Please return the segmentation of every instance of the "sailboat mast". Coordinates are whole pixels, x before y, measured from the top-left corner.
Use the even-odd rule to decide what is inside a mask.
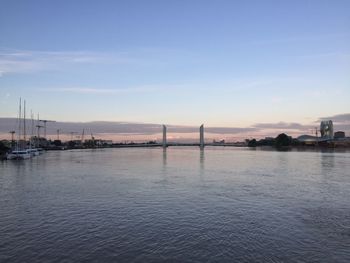
[[[39,117],[39,113],[37,113],[37,143],[36,147],[39,147],[40,141],[40,128]]]
[[[17,146],[19,149],[19,145],[21,142],[21,131],[22,127],[21,122],[21,113],[22,115],[21,109],[22,101],[21,103],[21,99],[20,97],[19,108],[19,124],[18,139]],[[19,150],[18,148],[17,150]]]
[[[34,114],[32,113],[32,109],[31,111],[31,136],[34,136]]]
[[[33,140],[34,132],[34,122],[32,110],[31,111],[30,115],[31,117],[31,130],[30,143],[29,141],[30,145],[30,149],[32,149]]]
[[[81,144],[85,143],[84,142],[85,129],[83,127],[83,130],[81,138]]]
[[[24,136],[23,134],[24,142],[24,146],[26,146],[26,102],[24,99],[24,103],[23,118],[23,130]]]

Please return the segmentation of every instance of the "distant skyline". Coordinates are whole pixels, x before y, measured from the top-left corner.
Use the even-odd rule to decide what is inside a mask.
[[[39,112],[42,118],[66,122],[87,122],[94,121],[135,122],[192,126],[196,127],[203,123],[206,127],[251,128],[257,124],[276,125],[283,123],[287,125],[298,124],[306,127],[323,117],[334,116],[349,116],[350,76],[350,1],[161,1],[31,1],[3,0],[0,5],[0,117],[17,117],[19,96],[27,100],[28,111]],[[345,129],[350,125],[347,118]]]
[[[47,124],[47,138],[52,140],[57,139],[57,129],[60,134],[60,139],[66,140],[70,140],[71,138],[80,139],[83,131],[87,139],[93,134],[95,138],[111,140],[116,142],[129,141],[145,141],[154,140],[161,141],[162,137],[162,125],[155,123],[110,122],[102,121],[97,121],[95,122],[51,122]],[[258,123],[245,127],[216,127],[204,125],[205,141],[220,140],[224,139],[231,142],[254,138],[276,137],[279,133],[285,133],[294,138],[305,134],[315,136],[315,129],[318,129],[318,136],[320,136],[320,122],[323,120],[333,120],[334,127],[334,131],[345,131],[346,136],[350,137],[350,113],[332,116],[326,116],[313,121],[308,124],[279,122],[277,123]],[[190,126],[166,124],[168,137],[170,141],[189,141],[193,142],[199,138],[199,126]],[[0,118],[0,139],[11,139],[9,131],[13,130],[18,131],[18,119],[14,118]],[[27,134],[31,135],[31,120],[27,119]],[[35,127],[34,136],[38,133]],[[41,136],[43,136],[43,130],[41,130]],[[33,125],[37,125],[36,120]]]

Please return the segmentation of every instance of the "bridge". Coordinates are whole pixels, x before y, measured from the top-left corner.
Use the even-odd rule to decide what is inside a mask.
[[[202,150],[207,146],[229,146],[233,147],[244,146],[242,145],[237,145],[237,143],[205,143],[204,134],[204,124],[202,124],[199,128],[199,142],[195,143],[186,143],[168,142],[167,139],[167,129],[166,125],[162,125],[162,142],[160,143],[140,143],[118,144],[114,144],[109,146],[109,147],[114,148],[154,148],[159,147],[165,149],[168,147],[198,147]],[[44,148],[47,150],[54,150],[77,149],[86,149],[86,147],[81,146],[76,147],[76,146],[72,148],[68,147],[50,147]]]
[[[206,145],[204,138],[204,124],[202,124],[199,128],[199,142],[197,143],[171,143],[167,142],[167,129],[166,125],[162,125],[163,130],[162,143],[143,143],[123,144],[114,144],[113,147],[116,148],[121,148],[136,147],[134,148],[141,147],[161,147],[165,148],[175,146],[199,146],[202,150],[206,146],[236,146],[238,145],[227,143],[207,143]]]
[[[205,146],[204,137],[204,124],[202,124],[199,129],[199,142],[198,144],[194,143],[186,143],[188,144],[182,143],[167,143],[167,128],[164,124],[162,127],[163,127],[163,137],[162,144],[156,146],[161,146],[164,148],[168,147],[169,146],[199,146],[202,150]]]

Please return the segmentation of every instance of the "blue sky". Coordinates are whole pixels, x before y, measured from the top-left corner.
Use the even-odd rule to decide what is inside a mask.
[[[296,122],[306,124],[327,116],[349,113],[350,81],[350,1],[30,1],[2,0],[0,6],[0,117],[16,117],[19,97],[25,98],[29,109],[40,113],[43,118],[65,121],[92,121],[96,120],[165,123],[181,125],[197,125],[203,123],[209,126],[244,127],[257,123]]]

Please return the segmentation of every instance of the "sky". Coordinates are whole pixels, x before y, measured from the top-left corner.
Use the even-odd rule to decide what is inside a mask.
[[[20,97],[26,99],[28,111],[39,112],[42,118],[65,122],[112,121],[198,126],[203,123],[209,127],[251,127],[257,124],[297,123],[301,125],[314,125],[320,118],[350,113],[350,1],[331,0],[327,1],[267,1],[199,1],[194,0],[164,1],[36,1],[0,0],[0,117],[15,117],[18,113],[18,101]]]

